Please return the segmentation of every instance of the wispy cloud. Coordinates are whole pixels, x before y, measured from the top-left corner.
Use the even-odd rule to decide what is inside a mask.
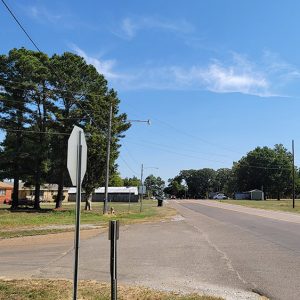
[[[97,58],[89,55],[83,50],[76,45],[72,43],[71,47],[74,52],[80,56],[84,58],[87,63],[92,65],[96,68],[98,72],[102,74],[108,79],[116,79],[121,77],[121,74],[119,74],[113,70],[116,64],[116,60],[106,60]]]
[[[77,54],[85,58],[88,63],[94,65],[99,72],[105,75],[106,78],[110,80],[110,84],[118,89],[129,90],[149,89],[164,90],[200,90],[209,91],[217,93],[239,93],[264,97],[269,97],[278,96],[285,97],[284,91],[282,78],[286,78],[285,85],[287,85],[293,80],[300,78],[300,73],[298,69],[282,61],[274,59],[263,57],[260,63],[251,62],[247,57],[233,53],[231,59],[225,62],[220,60],[214,59],[206,64],[196,64],[189,66],[170,65],[160,66],[150,65],[130,68],[123,71],[117,71],[117,60],[105,59],[100,59],[89,55],[77,46],[73,45],[72,48]],[[277,88],[282,84],[281,88]]]
[[[64,15],[51,12],[50,10],[43,6],[38,6],[34,5],[30,6],[31,5],[24,7],[24,9],[26,13],[29,17],[33,18],[41,22],[47,21],[53,23],[55,23],[59,21],[64,17],[62,16]]]
[[[263,61],[268,72],[270,73],[277,74],[280,78],[283,83],[287,81],[296,80],[300,78],[300,71],[298,68],[282,59],[277,53],[275,53],[265,50],[263,56]]]
[[[229,93],[236,92],[246,94],[264,96],[269,96],[273,94],[270,91],[270,84],[268,76],[255,65],[251,63],[243,57],[236,55],[234,55],[233,61],[228,64],[223,63],[217,60],[213,61],[206,66],[198,66],[196,65],[188,68],[172,67],[171,70],[173,73],[177,85],[183,88],[200,89],[208,90],[213,92],[222,93]]]
[[[145,30],[154,29],[166,31],[175,33],[186,34],[191,32],[195,29],[190,23],[185,20],[176,20],[176,22],[171,21],[156,17],[126,17],[121,21],[120,28],[113,32],[120,37],[127,39],[131,39],[135,37],[140,31]]]
[[[173,65],[174,66],[165,66],[141,68],[130,73],[135,75],[124,77],[116,83],[121,87],[127,89],[154,89],[177,90],[205,90],[217,93],[238,93],[268,97],[276,95],[272,91],[272,84],[269,77],[255,65],[241,57],[236,57],[229,63],[225,64],[218,60],[214,60],[204,66],[200,64],[186,67]]]

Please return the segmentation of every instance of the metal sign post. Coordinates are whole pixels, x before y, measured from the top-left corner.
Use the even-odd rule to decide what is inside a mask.
[[[80,218],[81,196],[81,184],[86,170],[87,152],[87,148],[84,133],[82,129],[76,126],[75,125],[68,141],[68,156],[67,165],[73,185],[76,185],[77,189],[76,198],[76,221],[75,228],[74,251],[74,271],[73,294],[73,300],[77,300],[78,280],[79,251],[80,237]]]
[[[110,250],[110,264],[111,284],[111,299],[113,300],[117,300],[117,241],[119,238],[119,221],[114,220],[109,222],[109,230]]]

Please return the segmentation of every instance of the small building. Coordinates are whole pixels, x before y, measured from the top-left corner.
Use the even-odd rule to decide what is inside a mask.
[[[246,192],[239,192],[235,193],[234,198],[237,200],[264,200],[264,192],[260,190],[256,189]]]
[[[111,202],[138,202],[139,197],[138,194],[138,188],[136,187],[108,187],[108,201]],[[105,192],[105,188],[101,187],[96,189],[92,196],[92,201],[96,202],[100,202],[104,201]],[[76,198],[76,191],[77,191],[76,187],[71,187],[73,188],[69,188],[69,194],[68,201],[75,202]],[[85,194],[83,191],[82,196],[82,201],[85,201]]]
[[[13,187],[12,185],[4,182],[0,182],[0,203],[8,203],[12,199],[12,195]]]
[[[249,191],[250,195],[250,200],[264,200],[264,192],[260,190],[256,189]]]
[[[56,184],[49,184],[45,183],[47,184],[42,184],[40,188],[40,201],[45,202],[54,202],[58,191],[58,185]],[[24,199],[33,200],[35,196],[35,187],[33,186],[25,186],[23,182],[20,182],[19,187],[19,199]],[[68,188],[64,187],[63,192],[64,201],[68,201]]]
[[[249,192],[238,192],[234,194],[234,199],[237,200],[248,200],[252,197],[251,196]]]

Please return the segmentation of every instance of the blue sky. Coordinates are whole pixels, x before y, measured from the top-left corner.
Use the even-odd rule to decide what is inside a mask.
[[[179,1],[170,0],[134,1],[27,1],[6,0],[10,6],[42,50],[50,55],[70,51],[80,54],[106,76],[110,86],[117,90],[121,101],[121,111],[128,114],[129,119],[151,119],[151,126],[141,123],[134,123],[122,143],[119,167],[122,176],[139,175],[141,163],[145,164],[145,177],[151,173],[167,179],[176,175],[183,169],[210,167],[214,168],[229,167],[247,152],[257,146],[272,146],[277,143],[283,143],[287,148],[291,149],[291,140],[295,138],[296,164],[300,166],[300,161],[297,157],[297,149],[300,144],[299,118],[300,106],[300,34],[299,1],[273,1],[269,0],[235,1],[199,0]],[[34,49],[4,8],[0,5],[0,53],[6,54],[11,48],[23,46]]]

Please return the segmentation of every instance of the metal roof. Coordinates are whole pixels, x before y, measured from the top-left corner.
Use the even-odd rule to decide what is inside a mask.
[[[114,193],[118,194],[119,193],[131,193],[135,195],[138,195],[138,188],[136,187],[108,187],[108,193],[112,194]],[[104,194],[105,190],[104,186],[96,189],[95,190],[94,194],[100,193],[98,194]],[[70,187],[68,191],[69,194],[75,194],[77,190],[77,188],[75,187]]]

